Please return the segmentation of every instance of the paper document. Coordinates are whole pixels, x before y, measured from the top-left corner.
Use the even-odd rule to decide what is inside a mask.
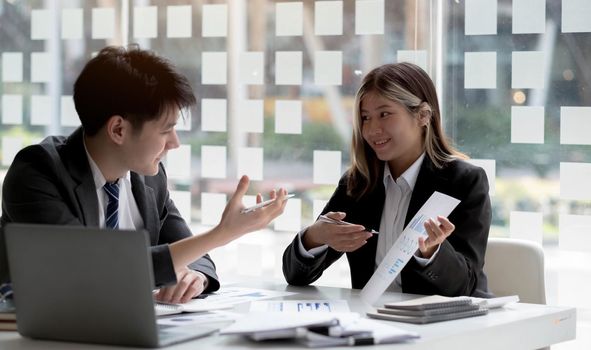
[[[220,322],[231,322],[243,317],[243,314],[236,313],[229,311],[213,311],[211,312],[193,313],[189,313],[163,318],[159,318],[156,323],[160,325],[181,326],[201,324],[208,324]]]
[[[200,312],[225,309],[231,308],[238,304],[251,301],[267,299],[292,295],[297,293],[282,291],[278,291],[240,287],[225,287],[214,293],[202,296],[204,298],[193,299],[185,304],[178,304],[156,303],[157,316],[186,312]]]
[[[278,301],[255,301],[250,303],[250,312],[287,312],[300,313],[323,312],[349,312],[350,310],[346,300],[282,300]]]
[[[362,290],[360,296],[363,301],[369,304],[373,304],[384,292],[408,262],[418,249],[418,238],[422,236],[428,236],[424,227],[424,222],[431,218],[435,218],[439,215],[447,217],[460,202],[460,201],[454,198],[436,191],[431,196],[419,210],[390,249],[368,282]]]

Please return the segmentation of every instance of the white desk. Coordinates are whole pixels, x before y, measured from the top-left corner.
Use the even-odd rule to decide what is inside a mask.
[[[558,307],[529,304],[516,304],[516,305],[497,310],[492,310],[488,315],[425,325],[415,325],[383,321],[402,328],[414,331],[421,335],[421,339],[410,343],[391,345],[381,345],[376,347],[405,350],[462,349],[472,348],[485,349],[531,349],[540,348],[575,338],[576,328],[576,308]],[[369,306],[362,303],[358,297],[359,290],[325,287],[294,287],[279,283],[261,282],[239,284],[243,286],[276,290],[285,290],[298,293],[284,299],[346,299],[352,311],[363,313],[369,310]],[[246,349],[263,348],[267,349],[286,348],[299,348],[295,344],[274,342],[270,343],[261,343],[253,342],[237,336],[222,336],[216,335],[173,346],[166,349],[190,350],[199,349]],[[129,349],[129,348],[31,340],[23,338],[16,332],[0,332],[0,349],[5,350],[100,349]],[[415,296],[396,293],[387,293],[378,302],[406,300]],[[246,312],[249,305],[241,304],[234,309],[239,312]]]

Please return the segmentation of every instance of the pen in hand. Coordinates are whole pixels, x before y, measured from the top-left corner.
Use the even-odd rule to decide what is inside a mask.
[[[345,221],[337,220],[333,219],[325,215],[320,215],[319,220],[324,222],[329,223],[340,225],[355,225],[353,224]],[[372,229],[367,231],[371,233],[374,234],[379,234],[379,232]]]
[[[269,199],[271,200],[264,201],[253,206],[246,208],[242,209],[241,213],[248,213],[256,210],[262,208],[271,204],[276,200],[274,199]],[[284,200],[286,200],[295,196],[295,194],[289,194],[285,196]]]

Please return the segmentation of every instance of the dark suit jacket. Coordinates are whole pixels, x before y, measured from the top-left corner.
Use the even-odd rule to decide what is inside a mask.
[[[483,271],[484,259],[491,219],[491,208],[488,194],[489,188],[485,172],[480,168],[463,161],[453,161],[440,170],[435,167],[427,155],[422,164],[411,198],[405,222],[405,226],[432,194],[435,190],[462,200],[448,218],[455,226],[455,230],[441,245],[438,253],[430,265],[421,267],[412,257],[401,273],[402,288],[404,293],[427,294],[438,294],[450,296],[468,295],[489,297],[486,277]],[[364,196],[358,201],[346,194],[347,175],[340,180],[338,187],[322,212],[339,211],[347,213],[347,221],[363,225],[368,229],[379,229],[385,198],[385,189],[381,180],[374,191]],[[297,236],[284,252],[283,259],[283,272],[288,283],[296,285],[306,285],[318,279],[325,269],[344,254],[329,248],[321,255],[313,259],[300,256]],[[377,235],[369,239],[366,244],[357,250],[346,254],[350,267],[352,288],[362,289],[374,273],[377,242]]]
[[[68,137],[48,137],[39,144],[26,147],[18,153],[8,171],[3,184],[1,226],[11,222],[30,223],[45,223],[61,225],[99,226],[98,203],[94,181],[83,143],[83,132],[80,127]],[[176,277],[169,249],[168,244],[193,235],[169,196],[164,168],[160,165],[160,172],[154,176],[142,176],[132,172],[131,177],[132,191],[150,238],[156,287],[160,287],[169,284],[176,283]],[[218,290],[219,286],[213,261],[206,255],[189,266],[207,275],[209,279],[208,291]],[[8,281],[7,264],[5,254],[4,239],[0,236],[0,281]]]

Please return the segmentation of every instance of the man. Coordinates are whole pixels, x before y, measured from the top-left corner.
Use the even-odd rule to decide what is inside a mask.
[[[48,137],[39,144],[27,147],[19,152],[8,171],[3,184],[1,225],[17,222],[94,226],[123,229],[147,229],[150,237],[156,287],[161,288],[156,295],[156,300],[170,302],[186,302],[201,293],[215,291],[219,286],[214,263],[206,253],[244,234],[264,227],[283,211],[285,190],[271,193],[271,198],[278,198],[272,205],[247,214],[242,214],[242,197],[248,189],[248,178],[243,176],[225,210],[219,225],[202,235],[194,237],[169,196],[165,170],[160,162],[169,150],[180,146],[175,128],[180,111],[195,104],[195,98],[187,79],[176,71],[168,61],[148,51],[137,48],[106,47],[87,63],[74,85],[74,101],[82,126],[67,137]],[[5,257],[1,259],[0,283],[8,280]],[[4,248],[0,247],[0,255],[4,255]]]

